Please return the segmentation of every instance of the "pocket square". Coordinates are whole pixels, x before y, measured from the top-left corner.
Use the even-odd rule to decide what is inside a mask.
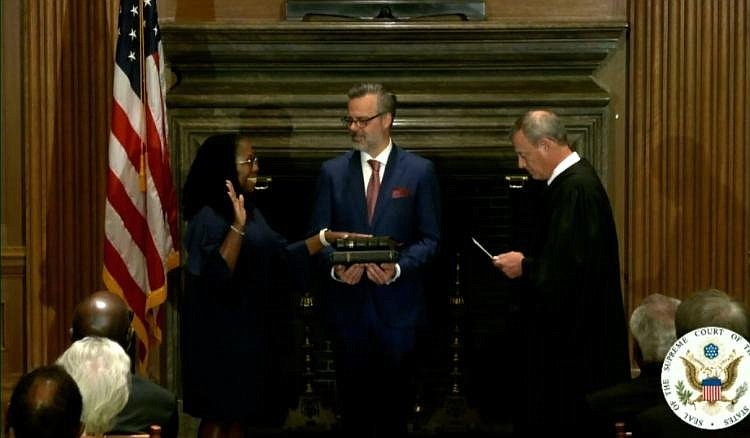
[[[395,199],[398,198],[409,197],[410,193],[408,189],[404,187],[397,187],[392,190],[392,194],[391,197]]]

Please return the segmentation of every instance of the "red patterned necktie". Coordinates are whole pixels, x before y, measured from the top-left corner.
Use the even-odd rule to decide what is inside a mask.
[[[373,170],[367,187],[366,194],[368,217],[369,223],[372,224],[376,202],[378,197],[380,186],[380,177],[379,172],[380,164],[377,160],[371,159],[368,162]]]

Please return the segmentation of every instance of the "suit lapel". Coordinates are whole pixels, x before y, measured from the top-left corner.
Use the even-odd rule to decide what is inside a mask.
[[[354,214],[358,222],[365,227],[369,226],[368,222],[364,180],[362,172],[360,152],[356,151],[351,156],[347,172],[347,178],[348,194],[350,198],[350,202],[354,209]]]
[[[396,144],[394,144],[389,155],[381,185],[375,209],[373,220],[373,227],[376,225],[383,212],[387,209],[391,199],[390,195],[395,186],[396,182],[400,180],[403,169],[401,165],[401,160],[403,156]]]

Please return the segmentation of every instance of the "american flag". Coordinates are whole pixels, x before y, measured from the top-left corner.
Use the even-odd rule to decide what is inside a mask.
[[[179,264],[178,210],[170,167],[165,102],[164,59],[158,21],[156,0],[121,0],[118,23],[118,32],[114,73],[105,225],[103,280],[107,288],[123,297],[135,313],[133,324],[139,341],[138,358],[139,370],[144,371],[148,360],[148,349],[160,343],[159,307],[167,297],[167,272]]]
[[[713,402],[721,399],[721,380],[715,377],[711,377],[702,380],[703,395],[703,399],[709,402]]]

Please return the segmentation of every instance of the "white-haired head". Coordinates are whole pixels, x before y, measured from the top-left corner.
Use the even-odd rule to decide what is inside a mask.
[[[87,434],[96,434],[108,432],[114,425],[116,416],[123,408],[128,400],[130,388],[130,358],[118,343],[106,338],[89,336],[74,342],[60,357],[57,361],[73,378],[76,382],[82,395],[83,407],[81,419]]]
[[[675,298],[656,293],[647,296],[633,312],[630,319],[629,326],[641,352],[644,363],[661,363],[669,350],[676,340],[675,321],[675,315],[681,300]]]

